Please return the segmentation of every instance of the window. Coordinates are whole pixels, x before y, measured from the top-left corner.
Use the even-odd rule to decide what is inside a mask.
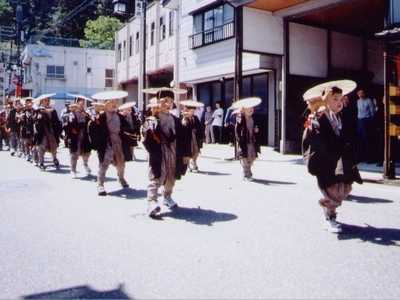
[[[46,73],[47,78],[62,79],[66,78],[65,77],[64,70],[64,66],[62,66],[48,65],[47,68],[47,75]]]
[[[105,72],[105,87],[108,88],[112,88],[114,83],[114,70],[112,69],[106,69]]]
[[[160,41],[163,41],[166,37],[166,27],[164,19],[164,17],[160,17]]]
[[[126,41],[124,41],[123,44],[123,60],[126,60],[127,46],[126,48],[127,44],[126,46]]]
[[[174,32],[174,23],[175,25],[174,20],[175,16],[174,11],[171,10],[169,13],[169,36],[173,36]]]
[[[117,57],[117,61],[120,62],[121,62],[122,55],[121,53],[122,45],[120,42],[118,45]]]
[[[129,38],[129,56],[130,58],[133,54],[133,38],[132,34]]]
[[[139,32],[136,32],[136,37],[135,52],[138,53],[139,53],[139,48],[140,44],[139,37]]]
[[[193,34],[189,38],[189,45],[191,49],[196,48],[210,44],[230,38],[234,37],[234,8],[228,4],[224,4],[202,12],[197,14],[193,16]]]
[[[152,46],[154,45],[155,33],[155,22],[152,22],[151,25],[151,30],[150,45]]]
[[[203,15],[201,14],[199,14],[194,16],[194,23],[193,27],[194,29],[194,33],[201,33],[203,30]]]
[[[234,9],[231,5],[227,4],[225,4],[223,10],[223,20],[224,24],[230,23],[234,21]]]
[[[394,27],[399,25],[400,23],[400,4],[398,0],[391,0],[389,1],[388,18],[388,26],[390,27]]]

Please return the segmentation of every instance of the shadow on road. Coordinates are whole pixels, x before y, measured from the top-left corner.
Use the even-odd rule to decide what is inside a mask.
[[[347,199],[345,200],[348,201],[366,204],[385,203],[392,203],[395,201],[384,199],[378,198],[374,198],[362,196],[349,195]]]
[[[295,185],[298,183],[291,182],[275,181],[271,180],[257,179],[253,179],[252,183],[253,182],[258,184],[269,185]]]
[[[136,199],[142,199],[147,197],[147,191],[145,190],[137,190],[129,188],[124,188],[126,189],[122,189],[108,193],[109,196],[114,196],[122,198],[129,200]]]
[[[342,234],[338,235],[338,240],[359,240],[363,242],[368,242],[379,245],[386,246],[400,246],[400,229],[388,228],[378,228],[367,225],[367,227],[363,227],[352,225],[342,224]]]
[[[126,294],[123,290],[123,286],[119,285],[117,289],[112,290],[108,291],[97,291],[93,289],[89,286],[85,285],[86,286],[80,286],[64,289],[42,293],[25,296],[21,299],[133,299]]]
[[[48,168],[47,166],[45,172],[56,174],[68,174],[70,173],[70,169],[63,168],[57,169],[53,168],[49,169]]]
[[[89,175],[91,176],[86,176],[80,177],[77,179],[84,181],[89,181],[94,182],[92,181],[96,182],[97,180],[97,176],[93,175]],[[116,178],[106,177],[105,180],[105,182],[110,182],[117,181],[117,179]]]
[[[171,218],[180,220],[184,220],[191,223],[198,225],[204,225],[211,226],[217,222],[226,222],[231,221],[237,219],[237,216],[233,214],[217,212],[212,210],[207,210],[199,208],[190,208],[178,207],[171,211],[163,213],[158,216],[161,218]]]
[[[210,171],[198,171],[197,174],[205,175],[216,176],[226,176],[233,175],[229,173],[225,173]],[[196,174],[195,172],[194,174]]]

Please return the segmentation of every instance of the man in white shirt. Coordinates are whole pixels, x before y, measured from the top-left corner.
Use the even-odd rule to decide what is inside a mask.
[[[223,122],[224,111],[221,107],[220,103],[217,102],[216,105],[216,109],[214,112],[212,117],[213,117],[212,127],[214,134],[217,143],[222,143]]]

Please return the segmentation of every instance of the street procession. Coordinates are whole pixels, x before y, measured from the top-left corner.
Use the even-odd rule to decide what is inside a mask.
[[[97,191],[99,196],[107,196],[105,181],[108,168],[112,165],[116,168],[119,182],[122,188],[129,188],[129,183],[125,178],[125,173],[130,171],[125,164],[135,158],[134,150],[141,141],[148,154],[148,183],[147,192],[148,208],[147,213],[149,217],[157,217],[161,210],[158,198],[159,189],[162,188],[162,205],[172,210],[179,205],[172,198],[173,190],[177,180],[182,180],[187,172],[199,172],[197,161],[204,141],[205,129],[195,111],[204,111],[204,104],[198,101],[190,100],[175,101],[175,94],[186,94],[186,90],[177,88],[161,87],[144,89],[144,92],[152,96],[143,115],[139,113],[135,102],[127,102],[120,104],[128,95],[125,91],[113,90],[96,93],[91,98],[81,95],[71,95],[75,99],[72,104],[68,102],[59,119],[51,99],[56,94],[45,94],[35,98],[14,99],[3,113],[2,137],[11,156],[25,159],[43,171],[50,166],[59,169],[60,163],[57,157],[57,150],[63,140],[70,153],[70,174],[74,180],[78,177],[78,160],[82,159],[83,174],[90,177],[91,171],[88,162],[92,151],[97,153],[98,160]],[[354,157],[355,147],[354,141],[346,139],[343,128],[347,128],[341,119],[344,97],[356,89],[356,82],[349,80],[340,80],[320,84],[308,90],[303,97],[308,106],[309,113],[303,137],[303,154],[309,173],[316,177],[322,196],[319,203],[323,210],[329,232],[341,233],[341,226],[336,220],[336,210],[351,192],[353,182],[363,183]],[[249,182],[253,181],[252,167],[260,152],[259,129],[253,118],[254,111],[261,102],[259,97],[240,99],[232,104],[232,114],[235,118],[235,158],[241,163],[243,180]],[[45,154],[51,155],[52,165],[45,164]]]
[[[400,299],[400,0],[48,0],[0,0],[0,299],[207,299],[361,299]]]

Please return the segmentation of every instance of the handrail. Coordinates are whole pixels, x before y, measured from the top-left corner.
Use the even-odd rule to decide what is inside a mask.
[[[233,21],[223,25],[212,28],[213,29],[203,31],[189,36],[189,48],[194,49],[215,43],[221,41],[234,37],[235,33],[234,23]]]

